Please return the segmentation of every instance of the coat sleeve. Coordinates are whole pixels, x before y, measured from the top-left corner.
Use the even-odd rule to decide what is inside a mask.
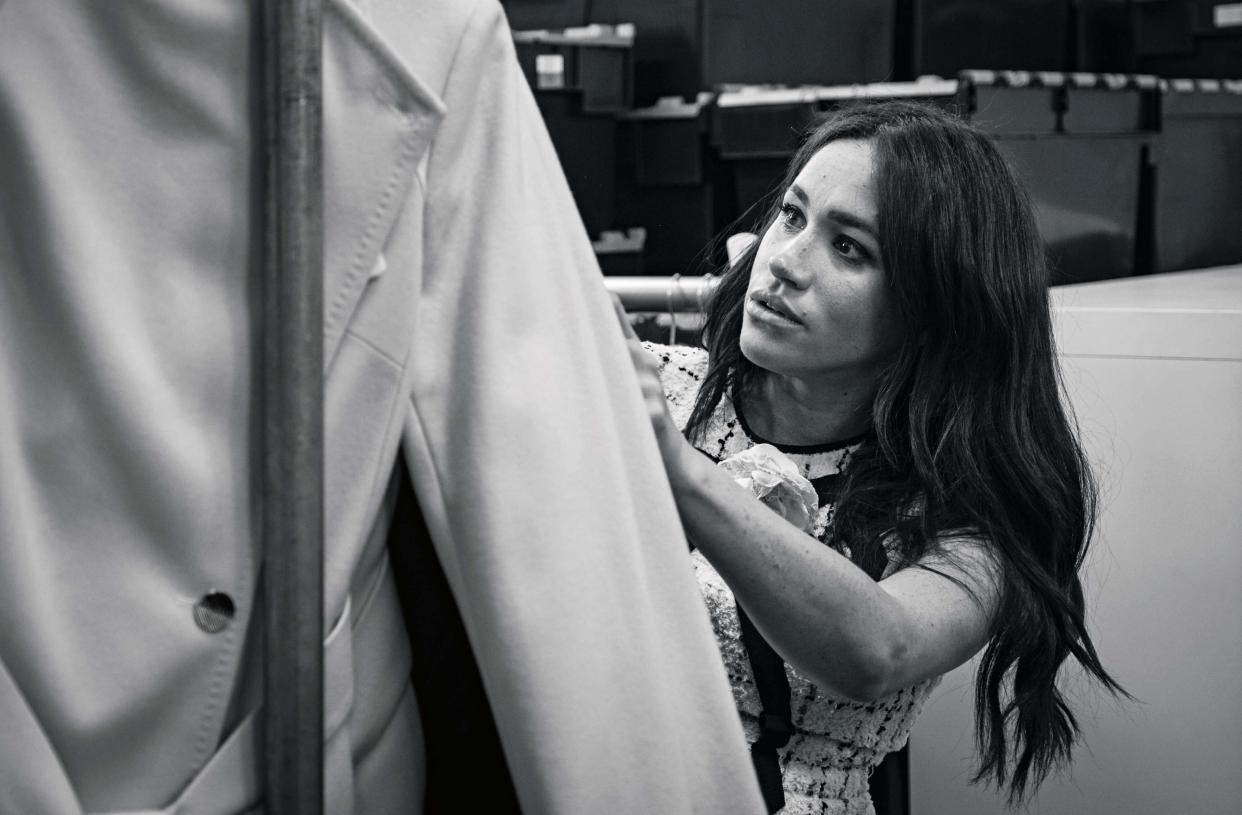
[[[524,811],[545,813],[761,812],[762,808],[732,697],[686,552],[687,547],[632,368],[598,267],[551,143],[515,56],[507,23],[495,0],[480,0],[465,26],[441,90],[446,112],[432,145],[427,170],[422,286],[417,309],[411,396],[404,443],[417,495],[473,645]]]

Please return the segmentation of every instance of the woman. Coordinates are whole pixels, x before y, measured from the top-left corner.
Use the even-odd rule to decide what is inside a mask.
[[[886,753],[903,746],[913,721],[937,679],[984,648],[975,686],[980,779],[991,779],[1017,803],[1054,768],[1068,761],[1078,726],[1054,680],[1068,655],[1112,692],[1124,693],[1102,667],[1085,627],[1083,594],[1077,574],[1094,522],[1094,484],[1062,402],[1053,348],[1043,252],[1027,197],[991,141],[958,119],[922,105],[893,102],[846,109],[816,128],[796,154],[757,241],[727,270],[708,309],[705,350],[631,344],[664,460],[684,523],[770,810],[776,812],[873,813],[866,778]],[[819,504],[804,532],[739,487],[732,473],[751,468],[757,484],[782,467],[750,448],[772,444],[813,484]]]

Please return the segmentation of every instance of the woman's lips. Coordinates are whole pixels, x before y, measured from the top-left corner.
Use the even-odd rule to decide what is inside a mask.
[[[791,328],[801,326],[801,322],[789,314],[786,307],[777,300],[764,297],[756,294],[749,297],[745,306],[746,314],[766,325],[779,328]]]

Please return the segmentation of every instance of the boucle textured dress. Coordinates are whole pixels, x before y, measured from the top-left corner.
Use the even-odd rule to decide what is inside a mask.
[[[930,679],[870,703],[859,703],[827,693],[787,665],[794,732],[788,744],[778,750],[785,794],[784,815],[811,813],[838,815],[875,815],[868,788],[868,776],[885,755],[904,746],[911,727],[938,678]],[[762,711],[732,592],[707,560],[696,550],[691,557],[707,605],[748,741],[754,742],[759,736],[758,716]],[[662,381],[674,421],[684,429],[707,366],[707,355],[704,349],[646,343],[646,347],[659,358]],[[711,417],[699,449],[718,461],[766,441],[754,436],[726,394]],[[809,446],[774,445],[783,451],[812,482],[842,472],[862,439],[857,437],[832,444]],[[821,501],[814,528],[815,536],[824,541],[834,511],[831,503]],[[884,577],[896,570],[891,560]]]

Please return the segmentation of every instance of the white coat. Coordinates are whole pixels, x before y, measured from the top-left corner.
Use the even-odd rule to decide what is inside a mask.
[[[324,46],[326,462],[325,619],[325,786],[329,813],[413,812],[423,786],[417,704],[408,681],[409,654],[384,550],[387,489],[399,446],[473,645],[523,810],[532,813],[761,812],[744,742],[628,358],[562,173],[517,62],[496,0],[332,0],[326,4]],[[0,813],[26,815],[108,812],[237,813],[261,805],[257,741],[256,562],[250,452],[252,401],[247,273],[250,267],[248,76],[245,3],[96,4],[87,0],[6,0],[0,10]],[[237,612],[221,632],[194,625],[194,602],[209,591],[228,593]]]

